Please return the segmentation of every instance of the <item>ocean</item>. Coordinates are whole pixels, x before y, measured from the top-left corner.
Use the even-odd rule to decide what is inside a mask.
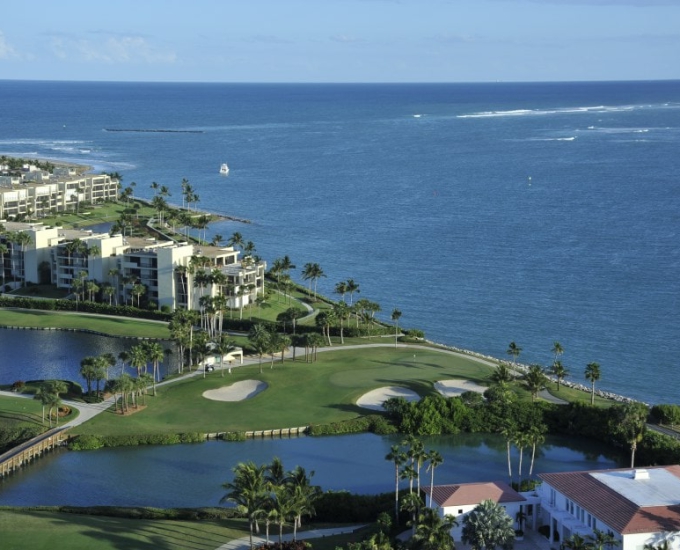
[[[680,82],[502,83],[476,84],[269,84],[93,83],[0,81],[0,154],[85,163],[97,171],[120,172],[124,185],[135,182],[135,196],[150,198],[152,181],[171,188],[171,202],[181,204],[181,180],[186,177],[200,196],[199,208],[248,219],[253,223],[219,222],[209,230],[226,238],[238,230],[268,262],[288,254],[297,267],[292,276],[298,280],[304,263],[318,262],[326,276],[318,282],[319,292],[332,296],[336,283],[352,278],[360,285],[360,296],[381,304],[380,318],[388,321],[393,308],[403,311],[399,326],[422,329],[430,340],[503,358],[511,340],[522,348],[519,362],[550,365],[554,340],[566,350],[560,360],[571,370],[570,380],[583,383],[586,363],[599,362],[603,376],[596,387],[652,403],[679,402],[678,347],[680,336]],[[224,161],[231,167],[227,178],[218,173]],[[128,130],[168,130],[172,132],[137,132]]]

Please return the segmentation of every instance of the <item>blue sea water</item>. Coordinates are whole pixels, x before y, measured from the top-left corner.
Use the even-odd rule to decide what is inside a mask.
[[[100,171],[120,171],[126,184],[136,182],[136,195],[150,198],[152,181],[170,187],[173,201],[181,205],[180,182],[187,177],[200,196],[199,207],[252,220],[252,224],[218,223],[210,231],[227,237],[237,230],[256,244],[257,252],[269,262],[288,253],[300,271],[306,262],[319,262],[327,277],[319,281],[319,291],[330,295],[337,282],[352,278],[360,284],[361,296],[381,304],[383,320],[396,308],[402,310],[401,326],[424,329],[428,339],[504,358],[510,340],[522,347],[521,362],[550,364],[555,339],[566,349],[561,359],[580,383],[586,363],[599,362],[603,373],[598,387],[650,402],[678,402],[678,345],[680,334],[680,82],[370,85],[81,83],[0,81],[0,154],[83,162]],[[105,129],[159,129],[191,132],[110,132]],[[217,172],[224,161],[232,168],[227,178]]]

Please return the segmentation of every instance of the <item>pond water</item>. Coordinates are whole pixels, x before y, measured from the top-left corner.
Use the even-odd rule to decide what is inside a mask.
[[[0,329],[0,347],[2,354],[0,361],[0,384],[10,384],[18,380],[64,379],[74,381],[84,385],[84,381],[79,373],[81,361],[84,357],[112,353],[116,358],[121,351],[127,351],[133,346],[141,342],[136,339],[116,338],[79,332],[63,331]],[[164,376],[173,365],[162,364],[160,375]],[[113,369],[112,376],[119,376],[121,363]],[[163,343],[164,347],[172,347],[171,342]]]
[[[316,473],[312,481],[326,490],[345,490],[361,494],[371,494],[394,490],[394,465],[383,458],[390,452],[391,445],[400,443],[402,437],[361,434],[347,436],[252,440],[241,442],[212,441],[200,444],[106,449],[84,452],[56,451],[0,482],[0,505],[112,505],[174,507],[216,506],[225,492],[221,485],[232,479],[232,468],[240,462],[269,463],[275,455],[281,458],[287,470],[299,465]],[[505,442],[499,435],[462,434],[455,436],[422,437],[426,449],[438,449],[445,462],[436,470],[435,483],[507,480],[507,464]],[[561,471],[613,468],[624,465],[621,457],[609,454],[607,448],[595,442],[549,437],[537,454],[534,473]],[[523,472],[528,473],[530,453],[525,451]],[[421,472],[421,484],[429,484],[430,473]],[[517,455],[513,459],[513,471],[517,470]]]

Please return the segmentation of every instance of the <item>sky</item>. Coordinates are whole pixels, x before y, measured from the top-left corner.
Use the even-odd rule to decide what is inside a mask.
[[[5,2],[0,20],[0,79],[29,80],[219,82],[454,82],[631,80],[680,79],[680,0],[28,0]]]

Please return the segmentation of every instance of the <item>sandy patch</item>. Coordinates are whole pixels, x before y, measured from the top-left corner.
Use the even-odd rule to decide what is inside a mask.
[[[439,381],[434,384],[436,390],[445,397],[454,397],[468,391],[472,391],[482,393],[488,388],[486,386],[482,386],[468,380],[458,379],[460,380],[449,380]]]
[[[203,392],[203,397],[211,400],[232,402],[245,400],[253,397],[267,388],[267,384],[261,381],[253,380],[245,380],[234,384]]]
[[[406,388],[393,386],[379,388],[365,394],[358,399],[356,403],[360,407],[369,409],[382,411],[384,409],[382,405],[387,400],[394,397],[402,397],[409,401],[417,401],[421,398],[418,394]]]

